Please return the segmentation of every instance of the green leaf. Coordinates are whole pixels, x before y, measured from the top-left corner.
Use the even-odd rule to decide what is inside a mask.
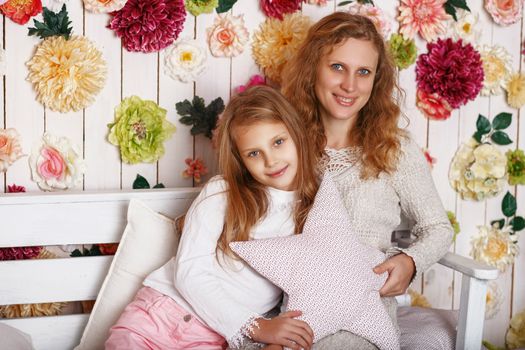
[[[510,220],[510,224],[515,232],[519,231],[525,228],[525,220],[523,217],[519,216],[515,216],[514,218]]]
[[[482,136],[484,136],[478,131],[477,131],[473,134],[473,138],[479,143],[481,143]]]
[[[489,120],[485,117],[482,115],[480,113],[476,122],[476,127],[478,132],[482,135],[489,133],[491,130],[491,124]]]
[[[513,142],[505,132],[501,131],[495,131],[491,136],[492,141],[499,145],[507,145]]]
[[[466,2],[466,0],[448,0],[447,3],[447,4],[451,4],[452,6],[466,10],[470,12],[471,11],[468,6]]]
[[[157,184],[153,187],[154,189],[157,188],[165,188],[165,187],[163,183],[159,183]]]
[[[453,17],[453,18],[456,22],[457,20],[456,10],[455,7],[450,4],[448,2],[444,4],[445,12]]]
[[[214,100],[206,107],[204,99],[198,96],[195,96],[192,103],[186,100],[184,102],[176,104],[177,112],[182,117],[178,120],[183,124],[192,126],[190,133],[195,136],[201,134],[211,139],[213,130],[216,126],[218,116],[224,109],[224,103],[221,97]]]
[[[218,13],[223,13],[229,11],[237,1],[238,0],[219,0],[219,4],[215,11]]]
[[[34,28],[28,28],[28,35],[30,36],[34,35],[39,37],[42,39],[53,36],[63,36],[67,41],[71,35],[72,27],[70,27],[71,21],[70,22],[65,4],[64,3],[60,11],[61,12],[56,13],[50,10],[43,6],[43,18],[44,22],[40,22],[34,19],[33,21],[35,26]]]
[[[492,227],[495,223],[498,224],[498,229],[499,229],[503,228],[505,223],[505,219],[502,219],[498,220],[494,220],[490,222],[490,224]]]
[[[506,128],[511,125],[512,119],[512,114],[503,112],[497,115],[492,122],[492,125],[495,130],[501,130]]]
[[[133,183],[132,188],[135,189],[148,189],[150,188],[150,184],[149,183],[144,177],[139,174],[137,174],[136,178]]]
[[[502,201],[501,207],[503,214],[507,217],[511,217],[515,215],[517,207],[515,198],[511,193],[507,191]]]
[[[354,1],[353,0],[350,0],[346,1],[342,1],[342,2],[337,5],[339,6],[344,6],[348,4],[350,4]]]

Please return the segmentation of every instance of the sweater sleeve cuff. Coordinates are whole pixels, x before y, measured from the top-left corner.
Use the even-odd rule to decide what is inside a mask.
[[[265,318],[260,315],[252,315],[241,327],[240,329],[227,340],[230,347],[234,349],[239,349],[246,342],[250,339],[252,339],[252,336],[254,329],[259,328],[258,319]]]

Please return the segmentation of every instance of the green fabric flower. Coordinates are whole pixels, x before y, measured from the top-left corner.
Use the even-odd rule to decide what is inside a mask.
[[[456,217],[454,213],[450,211],[446,211],[447,215],[451,225],[452,225],[454,233],[453,240],[454,241],[456,240],[456,236],[460,233],[460,227]]]
[[[143,100],[137,96],[132,96],[123,100],[119,106],[115,109],[115,122],[107,125],[110,130],[108,137],[109,142],[120,147],[120,151],[122,160],[127,163],[133,164],[141,162],[155,162],[165,153],[163,142],[169,138],[176,130],[175,126],[166,119],[166,110],[158,106],[155,102],[147,100]]]
[[[415,62],[417,55],[417,48],[414,40],[412,39],[408,40],[398,33],[393,33],[388,42],[388,46],[395,63],[398,68],[403,69],[407,68]]]
[[[192,14],[192,15],[197,16],[203,13],[211,13],[219,4],[219,0],[185,0],[185,4],[186,10]]]
[[[508,181],[511,186],[517,185],[525,185],[525,155],[523,150],[518,149],[514,151],[510,150],[506,152],[507,160],[507,165]]]

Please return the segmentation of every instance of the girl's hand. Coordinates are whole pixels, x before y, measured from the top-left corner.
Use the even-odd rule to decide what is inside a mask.
[[[303,321],[294,319],[303,313],[300,311],[288,311],[268,320],[264,319],[257,319],[259,327],[254,327],[252,334],[252,339],[258,342],[290,348],[295,350],[304,349],[310,349],[313,343],[313,332],[308,324]]]
[[[413,259],[409,256],[403,253],[401,253],[390,258],[381,264],[376,266],[373,270],[376,274],[381,274],[387,271],[388,273],[388,277],[385,283],[379,292],[381,297],[391,297],[405,293],[412,279],[415,272],[415,265]]]
[[[263,350],[283,350],[283,346],[279,345],[276,345],[272,344],[270,345],[266,345],[266,346],[261,349]]]

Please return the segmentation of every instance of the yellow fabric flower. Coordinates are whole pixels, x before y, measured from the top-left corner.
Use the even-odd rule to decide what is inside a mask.
[[[292,58],[306,37],[308,30],[311,25],[309,17],[301,15],[297,11],[296,13],[285,15],[282,21],[274,18],[268,18],[259,26],[259,30],[254,33],[254,39],[252,45],[252,50],[255,61],[263,71],[268,78],[277,83],[281,83],[281,73],[285,63]]]
[[[509,328],[506,335],[506,344],[508,349],[523,349],[525,346],[525,310],[521,311],[523,312],[518,313],[512,317],[511,322],[510,320]]]
[[[23,304],[8,305],[0,306],[0,318],[16,318],[23,317],[46,316],[50,316],[59,315],[62,309],[66,303],[62,302],[54,302],[52,303]]]
[[[484,76],[483,87],[481,91],[481,95],[486,96],[493,94],[493,95],[497,95],[501,94],[506,81],[509,79],[512,66],[511,63],[511,57],[509,53],[505,48],[498,45],[491,46],[483,45],[479,50],[483,66]]]
[[[515,258],[519,251],[517,244],[517,238],[515,234],[511,235],[511,227],[509,226],[499,229],[496,224],[495,226],[478,226],[479,232],[477,236],[472,239],[471,244],[472,245],[471,256],[477,261],[496,267],[502,272],[504,272],[508,266],[513,264]]]
[[[427,298],[423,295],[411,289],[408,289],[407,291],[411,298],[411,306],[415,306],[419,307],[430,308],[432,307]]]
[[[107,68],[101,53],[89,39],[81,36],[74,36],[67,40],[61,36],[56,36],[45,39],[38,47],[33,57],[27,64],[29,71],[28,80],[33,83],[37,94],[37,100],[52,110],[62,112],[77,111],[87,107],[94,101],[94,96],[99,93],[105,84]]]
[[[507,89],[507,102],[510,106],[514,108],[519,109],[525,104],[525,74],[520,73],[512,74],[507,82],[506,91]]]

